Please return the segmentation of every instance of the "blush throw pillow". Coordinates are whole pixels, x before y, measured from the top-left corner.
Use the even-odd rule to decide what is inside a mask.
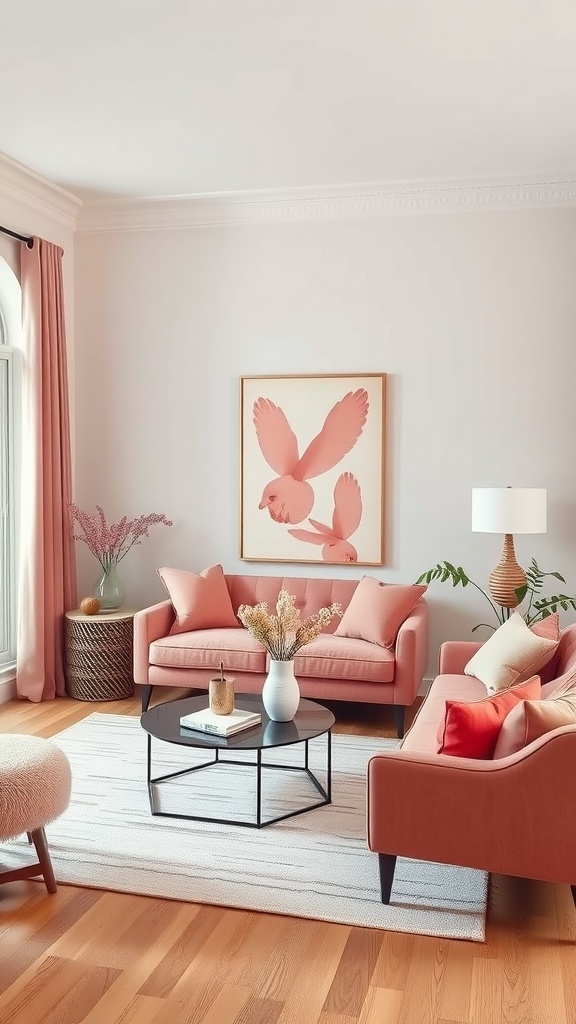
[[[559,644],[559,639],[539,636],[529,628],[523,618],[518,612],[514,612],[492,635],[474,655],[464,668],[466,675],[474,676],[483,682],[489,695],[509,688],[537,673],[553,656]]]
[[[506,757],[517,752],[535,739],[560,726],[576,724],[576,673],[572,673],[572,685],[559,692],[557,696],[535,701],[527,700],[513,708],[506,717],[499,734],[494,754],[494,759]]]
[[[161,568],[157,570],[167,590],[175,610],[176,618],[170,630],[170,635],[197,629],[239,627],[239,622],[235,615],[221,565],[213,565],[199,574],[189,571],[171,568]]]
[[[335,635],[363,640],[388,649],[393,648],[398,630],[427,589],[426,585],[408,585],[384,584],[371,577],[365,576],[360,581],[335,631]]]
[[[470,758],[491,759],[494,754],[500,730],[507,715],[517,703],[531,699],[538,700],[541,690],[540,678],[535,676],[521,684],[489,698],[475,702],[446,701],[446,708],[443,737],[438,753]]]
[[[560,646],[561,633],[560,626],[560,617],[558,611],[538,621],[530,626],[531,631],[539,636],[557,640],[559,645],[552,657],[539,672],[544,693],[544,686],[557,675],[557,669]]]
[[[549,639],[554,640],[559,642],[560,638],[559,612],[555,612],[531,625],[530,629],[535,635]]]

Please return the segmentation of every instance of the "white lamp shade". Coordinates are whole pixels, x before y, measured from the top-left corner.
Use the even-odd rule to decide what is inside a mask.
[[[504,534],[545,533],[547,528],[546,488],[510,488],[472,488],[472,531]]]

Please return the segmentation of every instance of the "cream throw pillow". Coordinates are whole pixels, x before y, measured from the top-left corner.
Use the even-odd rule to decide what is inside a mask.
[[[514,612],[507,621],[500,626],[475,654],[465,667],[465,673],[482,681],[488,693],[493,694],[515,685],[529,678],[540,670],[553,656],[560,641],[539,636],[532,632],[518,612]]]

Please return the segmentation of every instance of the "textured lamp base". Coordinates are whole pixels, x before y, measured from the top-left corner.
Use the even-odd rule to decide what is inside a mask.
[[[501,606],[507,608],[516,608],[519,602],[516,590],[524,586],[527,582],[525,573],[516,560],[512,534],[505,534],[503,550],[501,560],[489,577],[489,591],[494,601]]]

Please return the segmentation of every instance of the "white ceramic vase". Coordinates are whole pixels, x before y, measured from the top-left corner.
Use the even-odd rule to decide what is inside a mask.
[[[271,721],[280,722],[286,722],[292,720],[299,706],[300,696],[299,686],[294,674],[294,661],[281,661],[271,660],[268,673],[262,689],[262,699],[266,713]]]

